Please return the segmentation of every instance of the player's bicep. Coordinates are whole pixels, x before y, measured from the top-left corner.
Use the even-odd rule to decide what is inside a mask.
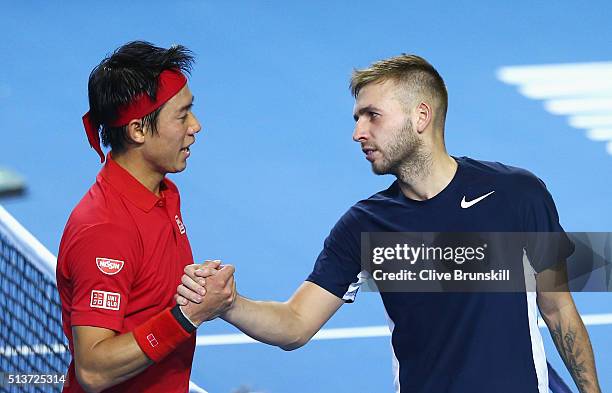
[[[316,284],[306,280],[288,301],[289,305],[293,311],[299,318],[303,326],[311,337],[328,321],[342,305],[344,301]]]
[[[567,274],[567,270],[565,262],[559,262],[541,271],[536,274],[536,280],[537,290],[539,293],[554,292],[569,292]]]
[[[559,263],[549,268],[543,270],[536,275],[537,293],[537,301],[540,311],[544,316],[553,314],[557,312],[561,309],[569,305],[573,305],[573,300],[567,284],[567,272],[565,263]]]
[[[97,356],[99,353],[97,346],[105,340],[115,337],[117,333],[113,330],[99,327],[89,326],[73,326],[72,328],[75,364],[78,367],[94,367],[98,361]]]

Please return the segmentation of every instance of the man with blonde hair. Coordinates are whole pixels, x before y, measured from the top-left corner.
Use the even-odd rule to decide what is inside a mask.
[[[375,174],[391,174],[397,179],[389,188],[355,204],[338,221],[327,238],[311,274],[287,302],[255,302],[241,296],[221,317],[255,339],[288,350],[303,346],[343,304],[352,302],[363,280],[361,260],[361,234],[377,232],[562,232],[554,202],[542,181],[528,171],[496,163],[448,155],[443,140],[448,99],[445,83],[433,66],[418,55],[402,55],[373,63],[369,68],[353,71],[350,88],[356,100],[353,112],[355,123],[353,138],[360,146]],[[552,292],[539,290],[537,294],[521,292],[492,293],[476,292],[391,292],[380,291],[390,321],[397,392],[488,392],[505,393],[548,392],[547,367],[536,319],[538,305],[560,353],[581,392],[599,392],[593,356],[588,335],[568,291]],[[195,301],[198,279],[214,272],[191,265],[179,288],[180,302]],[[539,280],[551,275],[564,275],[559,265],[568,255],[560,255],[561,260],[531,260]]]

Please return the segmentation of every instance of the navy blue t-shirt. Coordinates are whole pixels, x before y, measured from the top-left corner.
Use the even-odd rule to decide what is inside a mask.
[[[501,393],[548,392],[546,361],[537,321],[537,311],[534,293],[416,293],[382,292],[381,296],[388,316],[391,330],[397,390],[403,393],[460,393],[492,392]],[[562,232],[554,202],[542,181],[528,171],[498,163],[479,161],[464,157],[455,159],[458,164],[457,172],[446,188],[433,198],[421,202],[404,197],[396,181],[387,189],[355,204],[338,221],[325,241],[313,271],[307,279],[348,302],[353,301],[359,285],[361,268],[360,239],[363,232]],[[490,195],[468,208],[461,208],[461,200],[472,201],[492,191]],[[533,269],[540,271],[558,262],[542,260]]]

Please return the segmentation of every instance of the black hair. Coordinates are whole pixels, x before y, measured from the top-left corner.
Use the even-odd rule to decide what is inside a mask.
[[[176,45],[166,49],[155,46],[149,42],[141,41],[133,41],[122,46],[102,60],[92,71],[89,77],[88,88],[90,111],[90,117],[97,123],[102,125],[101,130],[102,143],[116,152],[122,152],[130,142],[126,133],[127,126],[114,127],[110,126],[117,117],[119,108],[129,103],[137,96],[146,93],[155,101],[158,85],[158,77],[161,72],[168,69],[178,69],[189,75],[194,59],[192,52],[182,45]],[[163,106],[142,118],[145,127],[156,133],[157,118]]]

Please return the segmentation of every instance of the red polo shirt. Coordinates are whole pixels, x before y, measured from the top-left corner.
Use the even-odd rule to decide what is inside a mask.
[[[60,246],[57,269],[57,283],[62,304],[63,329],[74,357],[72,326],[85,325],[111,329],[120,334],[132,331],[136,327],[174,304],[174,296],[185,266],[194,262],[180,211],[180,199],[177,187],[165,178],[162,183],[159,197],[152,193],[112,159],[109,154],[106,164],[98,175],[95,183],[73,211],[66,225]],[[110,392],[187,392],[195,342],[195,335],[160,362],[149,367],[136,376],[108,390]],[[63,392],[83,392],[76,379],[73,359],[68,370],[68,383]]]

